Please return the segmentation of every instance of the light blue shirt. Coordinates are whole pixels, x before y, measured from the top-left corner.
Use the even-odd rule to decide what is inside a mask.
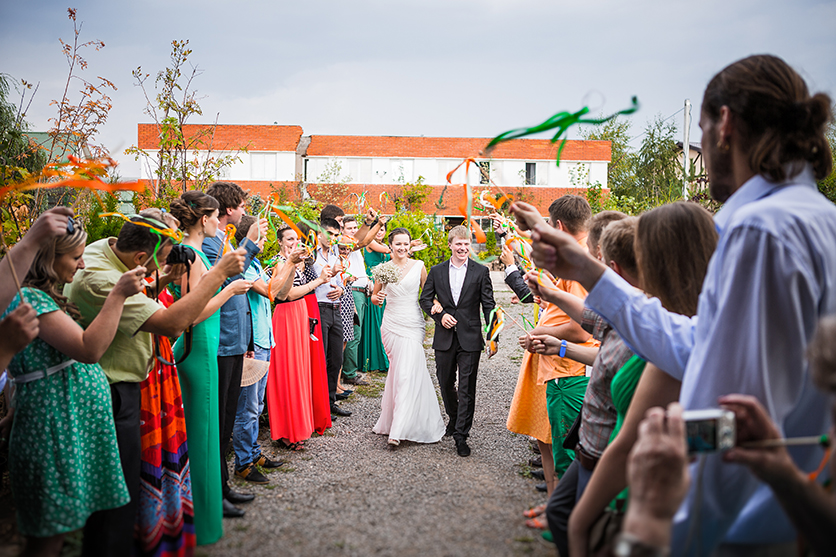
[[[275,344],[272,330],[271,307],[270,302],[267,297],[260,294],[251,288],[247,293],[252,318],[253,336],[253,341],[256,346],[266,349],[272,348]],[[253,259],[252,263],[246,270],[244,274],[245,279],[251,281],[255,281],[262,277],[263,281],[269,284],[269,278],[263,275],[263,267],[257,259]]]
[[[836,312],[836,207],[818,192],[809,166],[799,175],[778,185],[756,175],[734,193],[714,219],[721,237],[706,273],[695,318],[668,313],[657,300],[640,294],[609,269],[587,296],[585,304],[603,316],[638,354],[683,382],[680,400],[686,410],[717,407],[720,394],[741,393],[757,396],[785,437],[819,435],[829,431],[829,399],[812,385],[805,352],[819,317]],[[698,519],[699,554],[706,555],[719,543],[777,543],[795,541],[796,533],[768,487],[757,480],[744,466],[723,463],[719,455],[706,456],[698,517],[694,511],[697,464],[691,466],[691,489],[675,519],[672,546],[674,554],[684,554],[689,526]],[[814,471],[824,454],[818,446],[791,450],[794,460],[801,470]],[[687,554],[698,554],[693,541]]]

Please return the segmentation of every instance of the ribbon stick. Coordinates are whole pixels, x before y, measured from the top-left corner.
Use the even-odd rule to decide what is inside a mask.
[[[115,167],[117,163],[112,159],[83,161],[69,154],[67,162],[55,163],[48,165],[40,172],[21,182],[0,188],[0,200],[13,191],[25,191],[37,189],[71,188],[97,190],[101,190],[111,193],[118,191],[130,191],[141,192],[145,190],[145,185],[139,182],[106,183],[101,177],[107,175],[108,168]],[[44,181],[42,180],[55,180],[59,181]],[[104,208],[104,203],[99,199]]]
[[[491,140],[485,148],[486,154],[499,144],[507,141],[551,130],[557,130],[550,142],[554,143],[560,141],[556,156],[556,163],[559,167],[561,153],[566,143],[569,128],[577,124],[583,124],[600,125],[621,115],[628,115],[636,112],[639,108],[637,97],[633,96],[631,100],[631,106],[627,108],[602,118],[584,118],[590,111],[589,107],[585,106],[580,110],[574,113],[564,111],[556,114],[540,124],[529,128],[517,128],[500,134]]]

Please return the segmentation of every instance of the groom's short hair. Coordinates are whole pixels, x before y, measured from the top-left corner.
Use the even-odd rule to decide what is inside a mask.
[[[454,227],[449,231],[448,236],[448,244],[450,244],[456,239],[460,239],[471,240],[471,234],[470,230],[466,227],[462,225],[459,225]]]
[[[553,201],[549,207],[549,213],[552,226],[556,226],[557,221],[560,221],[569,233],[574,235],[587,230],[589,222],[592,217],[592,213],[591,208],[587,200],[580,196],[568,194]]]

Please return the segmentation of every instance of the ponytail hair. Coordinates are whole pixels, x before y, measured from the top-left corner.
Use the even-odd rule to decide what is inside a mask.
[[[740,134],[752,169],[775,182],[780,182],[799,173],[807,162],[812,165],[816,179],[821,180],[832,172],[832,155],[825,133],[827,124],[833,119],[830,97],[822,92],[811,96],[802,77],[783,60],[772,55],[755,55],[733,63],[714,76],[706,88],[702,108],[713,121],[719,117],[721,106],[727,106],[733,115],[736,128]]]

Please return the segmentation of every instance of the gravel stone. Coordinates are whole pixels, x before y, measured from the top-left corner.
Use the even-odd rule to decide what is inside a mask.
[[[525,528],[522,511],[545,501],[545,495],[535,492],[536,481],[527,476],[529,459],[534,455],[526,437],[510,433],[505,426],[523,352],[515,340],[522,332],[507,319],[498,354],[490,360],[483,354],[478,373],[476,411],[469,443],[473,454],[465,459],[457,456],[453,439],[447,436],[434,445],[403,442],[397,448],[389,448],[386,437],[371,433],[380,411],[380,396],[386,375],[366,374],[372,385],[360,388],[341,405],[354,413],[348,418],[335,418],[331,430],[306,442],[305,451],[293,452],[278,448],[270,439],[268,428],[262,427],[260,438],[265,454],[288,462],[276,471],[265,470],[271,483],[260,487],[233,478],[233,489],[257,494],[254,502],[242,506],[247,515],[241,519],[224,519],[224,538],[214,545],[197,548],[196,556],[244,555],[252,557],[343,555],[348,556],[463,556],[514,555],[553,556],[556,552],[539,541],[539,531]],[[532,320],[532,304],[510,305],[511,292],[502,280],[502,273],[492,272],[497,302],[518,320],[523,311]],[[434,357],[431,347],[433,321],[429,320],[425,345],[428,365],[437,390]]]

